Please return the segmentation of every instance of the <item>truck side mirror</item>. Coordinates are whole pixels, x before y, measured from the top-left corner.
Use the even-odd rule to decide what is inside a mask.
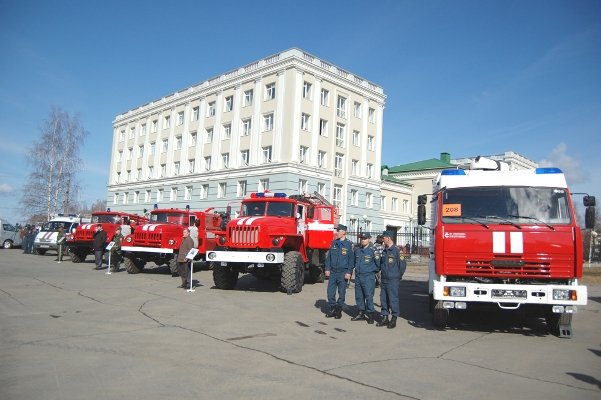
[[[595,196],[588,196],[588,195],[583,197],[583,203],[585,207],[591,207],[596,205],[595,202],[596,204]]]
[[[595,207],[591,206],[588,206],[585,211],[585,225],[586,229],[594,229],[596,216]]]
[[[425,205],[419,203],[417,213],[418,221],[418,225],[424,225],[426,222],[426,209]]]

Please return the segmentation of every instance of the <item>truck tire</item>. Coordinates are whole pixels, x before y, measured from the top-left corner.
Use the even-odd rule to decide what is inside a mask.
[[[559,337],[571,337],[571,330],[572,314],[564,313],[553,313],[552,311],[548,311],[545,317],[546,324],[549,331],[552,334]],[[565,329],[566,326],[569,329]]]
[[[179,275],[178,265],[177,258],[177,253],[174,253],[172,258],[170,259],[168,263],[170,271],[172,277],[178,277]]]
[[[35,250],[34,248],[34,253],[38,255],[43,255],[45,254],[47,250],[45,249],[36,248]]]
[[[316,283],[320,283],[324,282],[325,276],[323,267],[318,265],[313,265],[312,263],[309,268],[309,275],[311,282]]]
[[[3,248],[6,249],[11,249],[13,246],[13,242],[10,240],[5,240],[3,243]]]
[[[433,312],[432,317],[432,321],[434,326],[439,329],[445,329],[448,323],[449,317],[449,310],[443,307],[442,301],[436,301]]]
[[[284,292],[297,293],[301,292],[304,281],[304,265],[302,257],[300,253],[295,251],[292,251],[285,254],[284,261],[281,270],[281,290]]]
[[[80,263],[84,261],[87,255],[87,253],[79,251],[73,251],[71,252],[70,253],[71,259],[73,263]]]
[[[141,272],[141,268],[139,268],[139,264],[135,262],[137,261],[131,257],[124,256],[124,266],[128,274],[137,274]]]
[[[233,270],[231,266],[223,266],[213,265],[212,269],[214,282],[216,287],[223,290],[230,290],[234,289],[237,283],[238,277],[238,271]]]

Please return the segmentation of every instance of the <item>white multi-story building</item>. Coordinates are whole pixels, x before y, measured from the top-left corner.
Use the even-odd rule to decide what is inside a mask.
[[[385,96],[382,87],[299,49],[293,48],[228,72],[118,115],[113,122],[113,139],[107,205],[120,210],[139,213],[157,203],[160,208],[184,208],[187,204],[193,209],[222,208],[239,202],[251,192],[268,190],[290,194],[319,192],[338,207],[341,222],[349,224],[350,230],[378,230],[383,228],[383,220],[380,214],[383,182],[381,178],[382,121]],[[399,198],[407,195],[407,186],[388,182],[385,191],[399,191]],[[390,211],[389,219],[395,220]]]

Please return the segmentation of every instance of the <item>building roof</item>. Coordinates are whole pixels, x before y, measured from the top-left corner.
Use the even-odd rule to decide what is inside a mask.
[[[436,158],[431,158],[433,159],[424,160],[411,163],[403,164],[389,168],[389,174],[400,173],[405,172],[436,169],[454,168],[458,167],[454,164],[449,163]]]

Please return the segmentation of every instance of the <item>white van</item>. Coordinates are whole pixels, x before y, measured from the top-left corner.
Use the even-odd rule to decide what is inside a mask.
[[[57,236],[60,226],[63,226],[66,240],[66,235],[72,232],[80,223],[80,218],[73,216],[66,217],[60,216],[50,220],[50,221],[44,224],[39,232],[34,239],[33,252],[39,255],[44,255],[49,250],[54,250],[58,252]]]
[[[21,246],[22,241],[19,230],[13,225],[7,222],[6,220],[0,219],[0,243],[4,249],[9,249],[16,246]]]

